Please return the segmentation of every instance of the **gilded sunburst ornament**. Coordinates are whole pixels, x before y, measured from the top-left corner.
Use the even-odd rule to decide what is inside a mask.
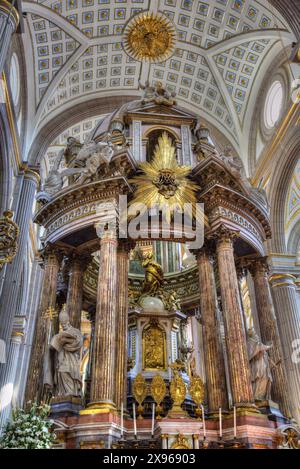
[[[176,206],[183,210],[186,204],[191,204],[193,208],[196,203],[196,191],[200,188],[187,178],[191,170],[189,166],[179,166],[176,159],[176,150],[166,132],[164,132],[158,140],[158,144],[156,145],[152,161],[142,163],[138,166],[144,173],[135,177],[131,181],[136,187],[134,198],[129,205],[136,203],[144,205],[145,210],[156,207],[165,212],[168,218]]]
[[[176,39],[176,31],[174,26],[170,20],[165,16],[161,14],[155,14],[148,12],[143,12],[132,19],[125,28],[123,45],[128,55],[139,61],[149,61],[155,63],[167,60],[172,54],[174,50]]]

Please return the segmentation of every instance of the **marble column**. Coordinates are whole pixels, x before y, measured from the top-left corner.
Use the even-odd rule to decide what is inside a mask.
[[[12,401],[14,392],[14,384],[17,371],[18,359],[20,347],[23,339],[23,336],[24,335],[12,332],[12,337],[10,343],[10,361],[9,366],[5,366],[5,374],[4,376],[6,384],[1,388],[0,395],[0,435],[5,427],[6,423],[10,417]]]
[[[45,351],[53,332],[53,319],[50,317],[45,317],[49,308],[55,309],[56,303],[57,275],[59,271],[61,258],[57,251],[49,249],[45,254],[43,282],[39,310],[33,340],[30,362],[27,379],[27,385],[25,395],[25,403],[30,400],[33,401],[40,401],[43,395],[43,368]]]
[[[83,276],[87,261],[87,259],[80,256],[74,255],[70,260],[70,265],[69,278],[67,298],[66,305],[66,309],[68,313],[70,318],[70,322],[72,326],[80,330],[81,322],[81,317],[83,297]]]
[[[124,243],[118,245],[119,247],[117,253],[117,301],[116,324],[116,331],[115,356],[116,360],[115,367],[115,402],[118,409],[121,409],[121,404],[123,401],[124,409],[126,409],[127,393],[127,358],[128,354],[127,350],[128,320],[128,278],[129,256],[129,246]]]
[[[115,408],[115,357],[116,335],[117,288],[117,240],[115,230],[108,228],[102,234],[100,244],[100,256],[97,295],[94,344],[92,362],[91,393],[90,392],[91,400],[89,407],[101,411],[109,411]]]
[[[234,234],[225,228],[219,231],[217,243],[217,254],[219,275],[225,331],[227,354],[233,404],[239,406],[254,407],[254,402],[249,361],[248,359],[247,346],[243,322],[238,281],[236,272],[234,256],[233,241]]]
[[[29,236],[29,229],[35,192],[39,179],[39,175],[30,169],[26,168],[21,176],[21,180],[19,188],[20,192],[19,201],[16,213],[15,220],[19,227],[20,231],[18,239],[18,244],[17,253],[11,264],[6,265],[0,301],[0,339],[4,341],[6,345],[6,363],[0,366],[0,393],[8,387],[11,383],[6,380],[9,375],[9,370],[14,366],[15,354],[15,348],[11,341],[12,337],[14,319],[17,309],[23,268],[26,261],[26,252]]]
[[[279,333],[268,278],[268,266],[265,259],[260,259],[252,262],[249,268],[254,284],[256,304],[258,311],[258,317],[260,328],[262,342],[265,344],[272,343],[273,347],[269,351],[270,363],[272,371],[272,376],[273,380],[272,387],[272,399],[279,404],[282,412],[288,418],[291,414],[288,392],[287,380],[283,360],[283,356]]]
[[[12,35],[16,30],[19,23],[19,15],[17,11],[12,4],[5,0],[0,0],[0,41],[1,45],[0,50],[0,77],[1,77],[4,67],[5,62],[7,58],[7,54],[11,41]]]
[[[274,299],[275,303],[279,330],[283,352],[283,355],[288,381],[292,415],[300,425],[300,313],[297,302],[297,294],[293,276],[286,274],[273,274],[270,279]]]
[[[198,252],[197,259],[199,275],[200,302],[201,316],[203,328],[203,335],[204,355],[206,375],[207,393],[209,412],[214,413],[218,412],[219,407],[226,409],[228,405],[226,387],[226,381],[223,355],[220,334],[220,326],[217,319],[217,302],[214,272],[212,263],[213,261],[211,254],[207,248],[204,248]]]

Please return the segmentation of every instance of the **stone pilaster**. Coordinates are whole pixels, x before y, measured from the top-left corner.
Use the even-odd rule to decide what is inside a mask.
[[[19,23],[19,15],[16,9],[6,0],[0,0],[0,24],[1,38],[0,61],[0,78],[3,71],[5,62],[7,58],[7,54],[13,33],[15,32]]]
[[[38,401],[42,398],[43,390],[43,368],[45,352],[47,346],[52,335],[53,325],[53,320],[49,317],[45,317],[49,308],[55,309],[56,303],[57,278],[60,266],[60,257],[58,253],[53,250],[49,250],[45,255],[43,283],[39,309],[33,341],[29,369],[27,379],[27,385],[25,395],[25,402],[30,401]]]
[[[15,220],[19,227],[19,232],[17,253],[11,264],[6,265],[0,301],[0,339],[4,341],[6,345],[6,363],[0,366],[0,390],[15,383],[8,381],[9,371],[12,367],[15,359],[15,353],[16,347],[11,343],[12,338],[14,318],[16,314],[19,299],[23,292],[20,288],[22,277],[23,268],[26,261],[26,251],[28,243],[30,222],[32,215],[32,209],[36,188],[39,181],[39,175],[35,172],[29,169],[25,169],[24,173],[20,177],[20,186],[19,203],[16,212]],[[6,404],[10,409],[10,403],[6,402]]]
[[[117,302],[116,325],[116,341],[115,345],[116,349],[115,354],[116,359],[115,368],[115,402],[118,409],[121,409],[121,404],[123,401],[124,409],[126,408],[127,392],[127,352],[128,316],[128,277],[129,255],[129,246],[124,243],[119,245],[117,253]]]
[[[219,407],[225,409],[228,405],[226,387],[226,381],[224,364],[224,360],[220,335],[220,326],[217,319],[217,302],[214,272],[212,262],[212,257],[207,249],[203,248],[198,254],[197,257],[199,276],[200,304],[203,332],[204,355],[206,376],[208,406],[210,412],[218,412]]]
[[[233,404],[237,406],[253,406],[254,399],[252,390],[250,369],[247,350],[247,346],[243,322],[239,289],[235,265],[233,243],[233,234],[225,228],[220,230],[217,242],[217,254],[223,314],[225,330],[227,354]]]
[[[23,335],[18,333],[13,332],[12,337],[10,343],[10,348],[9,352],[10,358],[4,369],[5,373],[4,378],[7,385],[2,387],[0,391],[0,433],[2,433],[6,423],[10,416],[13,397],[14,392],[14,388],[13,384],[15,380],[17,370],[18,362],[19,350],[22,343],[22,339]]]
[[[252,262],[249,269],[252,275],[254,285],[256,302],[262,342],[265,344],[272,343],[272,347],[269,351],[270,362],[273,380],[272,387],[272,397],[274,401],[278,403],[283,414],[288,417],[291,415],[288,392],[287,380],[283,360],[283,356],[279,333],[268,278],[268,266],[265,259],[260,259]]]
[[[297,302],[297,294],[293,276],[286,274],[273,274],[270,279],[274,299],[275,303],[279,330],[283,352],[283,355],[288,381],[290,402],[291,406],[292,415],[300,424],[300,351],[300,313]]]
[[[86,265],[87,259],[79,256],[74,255],[70,260],[70,265],[69,278],[66,308],[70,318],[70,322],[73,327],[80,329],[81,323],[81,316],[83,297],[83,276]]]
[[[100,255],[97,298],[94,343],[92,362],[91,393],[91,401],[89,405],[90,408],[109,411],[115,407],[115,357],[116,335],[117,288],[117,240],[115,230],[109,228],[103,231],[100,243]]]

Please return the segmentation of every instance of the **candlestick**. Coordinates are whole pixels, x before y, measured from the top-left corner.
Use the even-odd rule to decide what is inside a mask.
[[[238,437],[237,436],[237,431],[236,416],[236,406],[233,407],[234,415],[234,438]]]
[[[203,431],[203,438],[206,438],[206,427],[205,418],[204,407],[201,403],[202,415]]]
[[[121,438],[123,438],[124,429],[123,424],[123,416],[124,410],[123,401],[121,404]]]
[[[219,411],[219,435],[221,439],[222,437],[222,410],[220,406]]]
[[[133,416],[134,430],[134,434],[135,438],[137,437],[137,433],[136,418],[136,410],[135,403],[133,403]]]
[[[154,432],[155,416],[155,403],[152,403],[152,428],[151,433],[152,437],[154,436]]]

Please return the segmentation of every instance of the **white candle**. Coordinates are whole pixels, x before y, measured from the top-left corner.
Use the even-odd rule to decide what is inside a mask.
[[[151,433],[152,437],[154,436],[154,432],[155,416],[155,403],[152,403],[152,428]]]
[[[202,404],[201,406],[202,411],[202,415],[203,431],[203,437],[206,438],[206,428],[205,417],[204,408]]]
[[[234,413],[234,438],[238,437],[237,436],[237,432],[236,419],[236,408],[235,406],[233,407]]]
[[[123,437],[124,430],[123,423],[123,418],[124,410],[123,401],[121,404],[121,437]]]
[[[137,432],[136,419],[136,410],[135,403],[133,403],[133,417],[134,429],[134,433],[135,437],[137,436]]]
[[[222,410],[220,406],[219,411],[219,435],[221,439],[222,437]]]

